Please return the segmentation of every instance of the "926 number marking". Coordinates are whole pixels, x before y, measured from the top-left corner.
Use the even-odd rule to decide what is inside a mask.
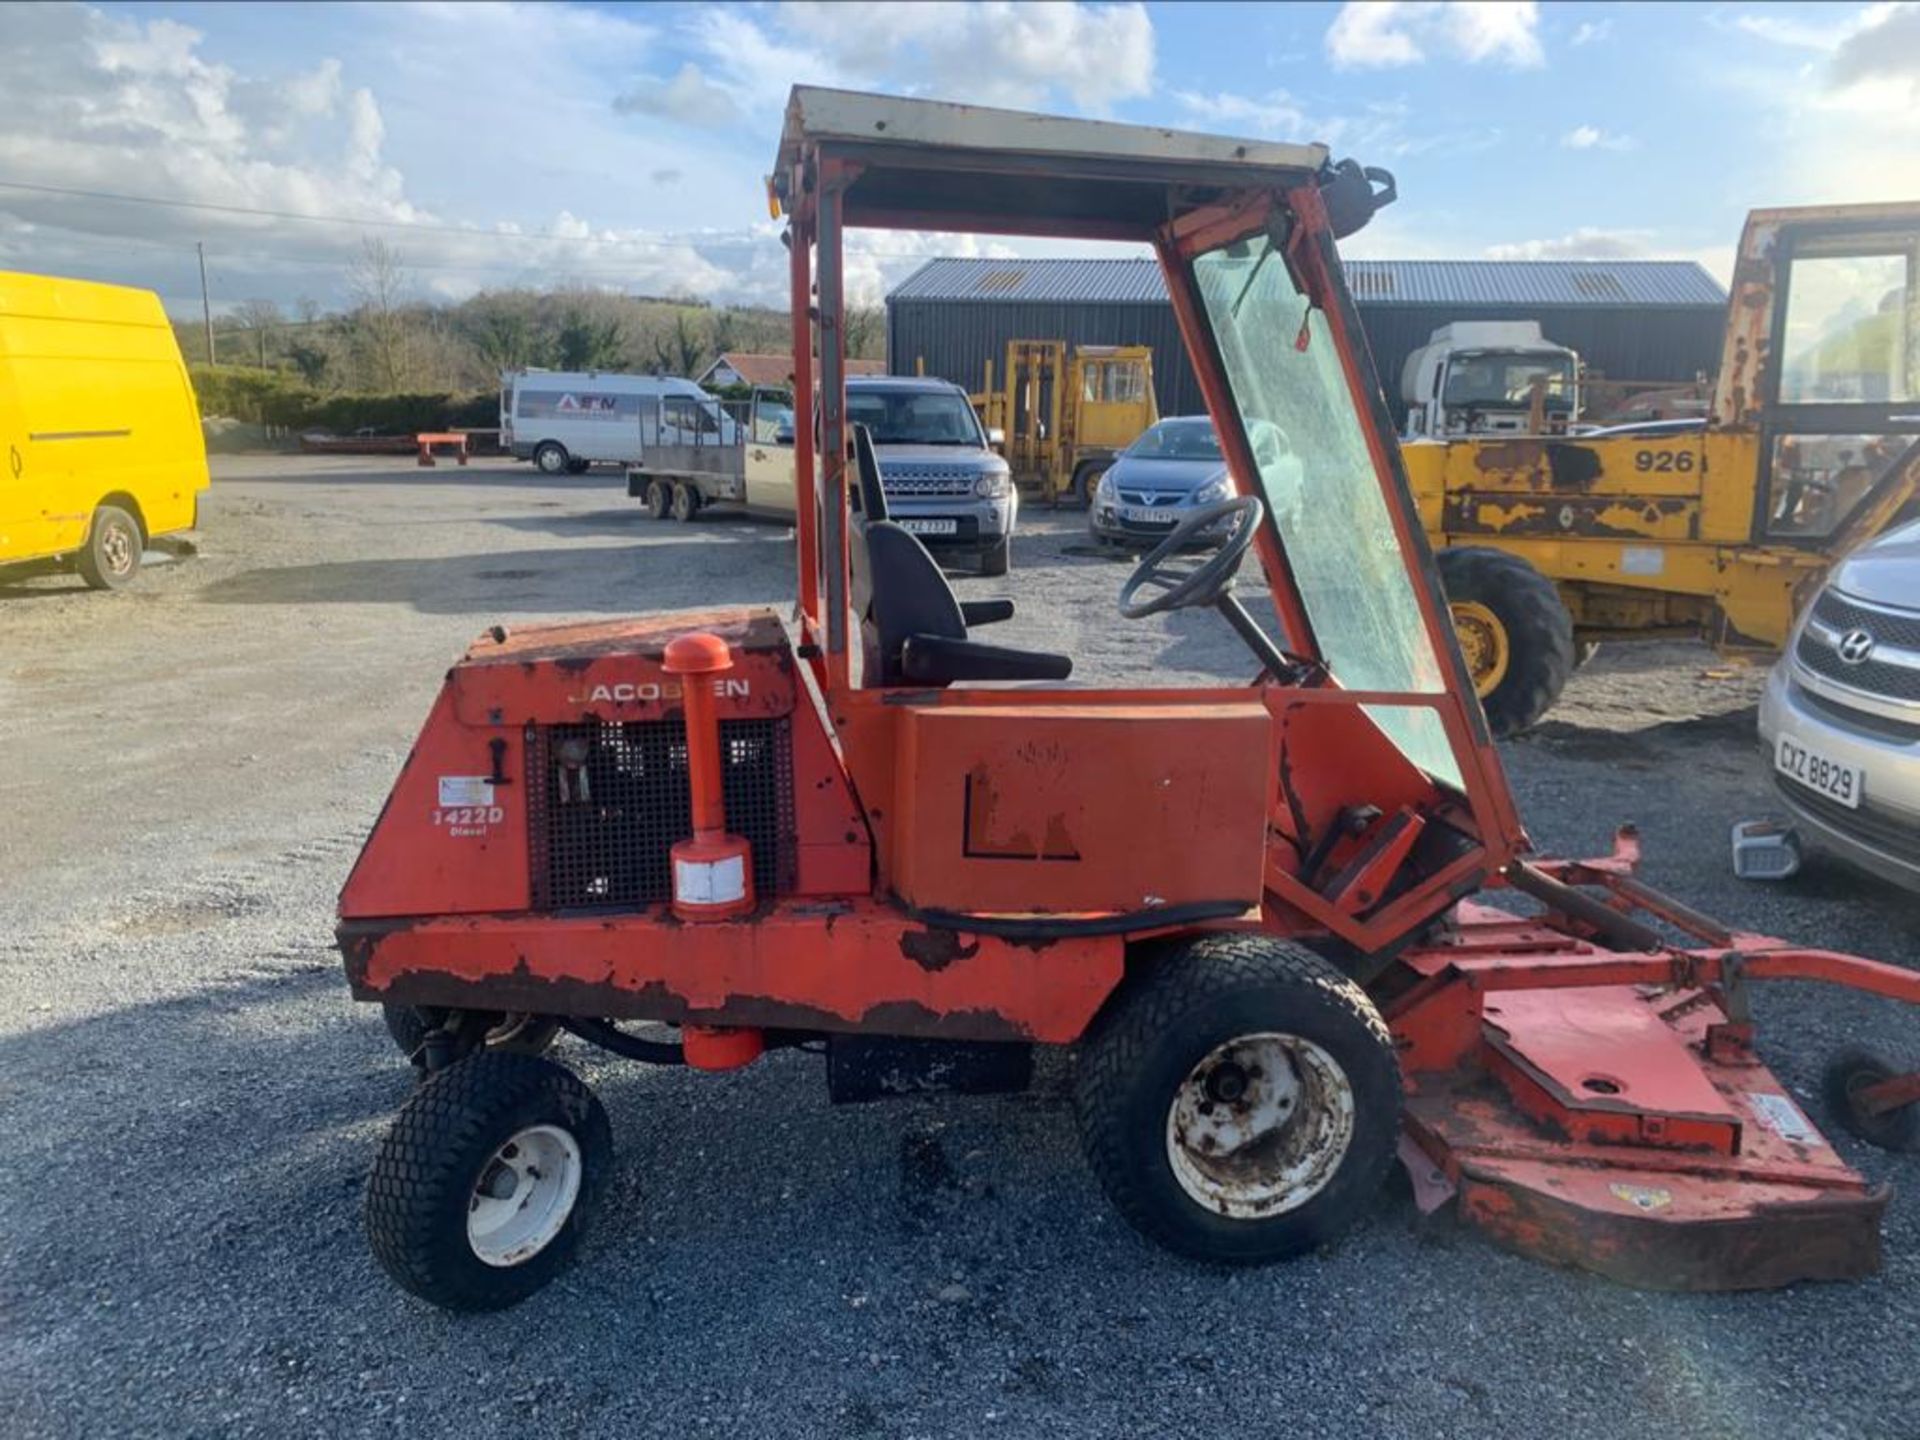
[[[1635,452],[1634,461],[1635,469],[1640,472],[1669,473],[1687,473],[1696,469],[1696,456],[1691,450],[1675,450],[1663,451],[1642,450]]]

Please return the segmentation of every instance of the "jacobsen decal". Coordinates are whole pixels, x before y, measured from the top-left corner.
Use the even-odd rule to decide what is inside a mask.
[[[599,702],[618,704],[648,703],[682,698],[683,690],[679,681],[669,680],[654,682],[625,682],[596,684],[588,695],[568,697],[571,704],[587,704]],[[744,679],[721,678],[711,681],[713,695],[719,698],[742,699],[749,697],[751,692],[750,682]]]

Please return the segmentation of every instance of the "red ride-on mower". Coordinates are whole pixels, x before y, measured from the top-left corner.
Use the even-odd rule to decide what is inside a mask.
[[[818,394],[819,427],[796,434],[798,604],[792,621],[749,607],[486,633],[453,668],[341,898],[340,944],[355,996],[383,1003],[426,1076],[375,1159],[366,1212],[374,1252],[401,1285],[445,1307],[480,1310],[521,1300],[567,1261],[611,1162],[608,1118],[584,1084],[540,1053],[558,1029],[640,1061],[724,1070],[796,1043],[823,1050],[830,1096],[851,1101],[936,1085],[978,1092],[1020,1087],[1037,1044],[1078,1046],[1076,1109],[1091,1169],[1129,1222],[1182,1255],[1241,1264],[1279,1260],[1335,1236],[1364,1205],[1398,1151],[1424,1207],[1448,1202],[1504,1245],[1640,1285],[1731,1289],[1874,1271],[1886,1193],[1848,1169],[1755,1054],[1747,993],[1761,979],[1817,979],[1920,1002],[1920,977],[1897,967],[1731,931],[1636,882],[1631,836],[1597,862],[1532,861],[1438,586],[1334,245],[1393,197],[1390,178],[1304,147],[801,88],[794,92],[770,190],[789,227],[796,394]],[[1125,620],[1204,606],[1241,635],[1261,671],[1254,684],[1201,689],[1076,689],[1071,658],[995,642],[1011,601],[960,601],[914,534],[889,518],[870,444],[849,428],[844,395],[842,236],[849,225],[1143,241],[1155,249],[1237,493],[1184,519],[1119,590]],[[1884,1144],[1911,1135],[1915,1081],[1858,1058],[1834,1082],[1849,1126]],[[1257,623],[1231,586],[1249,552],[1264,572],[1274,623]],[[1272,426],[1290,437],[1286,463],[1264,466],[1247,437]],[[1524,919],[1468,898],[1504,886],[1528,898]]]

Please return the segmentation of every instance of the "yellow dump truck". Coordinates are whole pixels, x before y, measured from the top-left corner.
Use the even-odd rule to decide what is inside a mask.
[[[1502,435],[1404,443],[1400,448],[1425,529],[1434,542],[1456,625],[1491,725],[1501,735],[1525,729],[1550,708],[1581,655],[1598,642],[1658,636],[1700,636],[1727,652],[1766,655],[1784,645],[1795,618],[1837,559],[1920,504],[1920,203],[1757,210],[1747,220],[1734,273],[1721,365],[1705,418],[1620,427],[1583,436]]]
[[[135,577],[148,540],[196,525],[199,495],[210,483],[196,400],[172,329],[156,294],[133,288],[0,271],[0,443],[6,450],[0,474],[0,568],[30,562],[69,564],[94,588],[118,588]]]

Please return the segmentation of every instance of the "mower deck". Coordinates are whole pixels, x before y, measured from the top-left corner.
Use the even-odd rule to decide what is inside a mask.
[[[1845,1164],[1774,1075],[1755,1058],[1716,985],[1616,984],[1539,989],[1502,988],[1527,966],[1642,964],[1553,927],[1468,903],[1445,943],[1403,957],[1420,982],[1386,1011],[1407,1061],[1408,1103],[1402,1152],[1423,1210],[1457,1197],[1459,1215],[1511,1250],[1641,1287],[1680,1290],[1759,1289],[1801,1281],[1859,1278],[1880,1267],[1879,1221],[1891,1191],[1871,1184]],[[1675,951],[1668,961],[1682,973],[1692,952]],[[1781,943],[1743,936],[1756,953]],[[1502,970],[1474,968],[1497,956]]]

